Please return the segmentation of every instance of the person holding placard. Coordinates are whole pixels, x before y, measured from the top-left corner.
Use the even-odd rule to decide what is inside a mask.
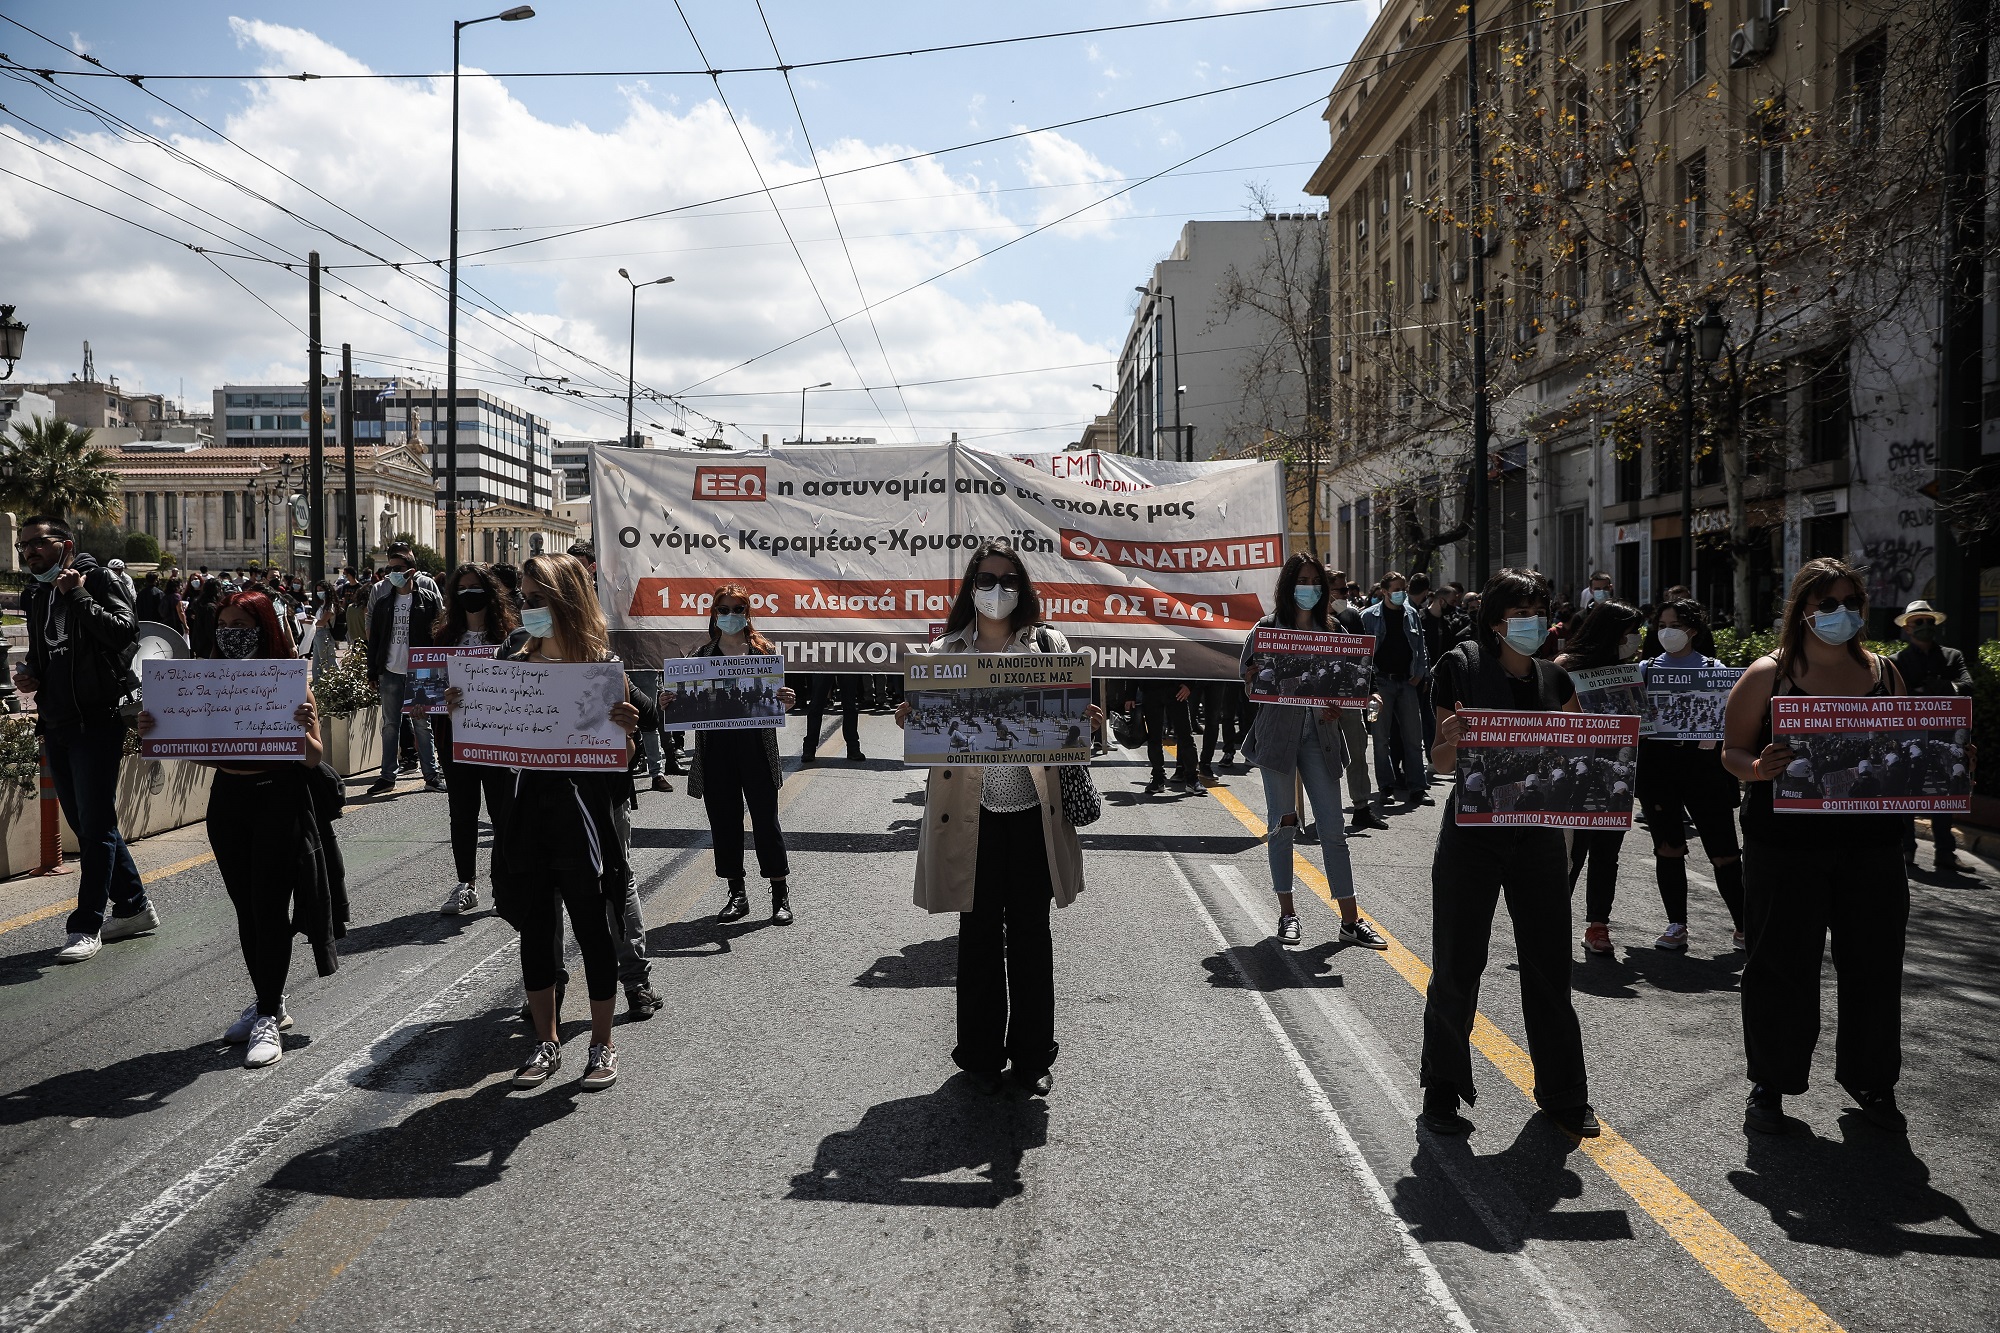
[[[1892,660],[1914,695],[1970,696],[1975,688],[1965,656],[1959,650],[1937,642],[1937,630],[1947,617],[1922,599],[1911,602],[1894,620],[1907,644]],[[1972,868],[1958,857],[1954,825],[1949,815],[1933,814],[1929,817],[1934,845],[1934,870],[1947,874],[1966,874]],[[1903,851],[1906,865],[1914,866],[1918,855],[1914,819],[1905,817]],[[1944,784],[1948,790],[1969,791],[1969,770],[1955,763]]]
[[[1748,786],[1743,814],[1745,913],[1748,955],[1741,979],[1742,1016],[1748,1077],[1747,1130],[1786,1133],[1798,1124],[1783,1113],[1782,1097],[1804,1094],[1820,1027],[1822,957],[1831,934],[1839,1003],[1835,1077],[1872,1123],[1899,1134],[1908,1127],[1894,1095],[1901,1069],[1900,1018],[1902,967],[1911,896],[1901,853],[1902,821],[1899,815],[1845,813],[1825,819],[1773,809],[1773,783],[1801,757],[1771,734],[1771,700],[1777,696],[1858,697],[1902,694],[1903,681],[1893,664],[1860,646],[1868,603],[1861,572],[1835,557],[1809,560],[1794,578],[1782,617],[1779,649],[1748,667],[1731,692],[1726,713],[1723,764]]]
[[[729,894],[716,920],[727,924],[749,915],[750,907],[745,886],[743,811],[748,807],[760,873],[771,883],[772,924],[791,925],[795,919],[789,896],[789,864],[776,802],[783,775],[775,726],[738,730],[696,730],[694,758],[689,777],[689,794],[704,801],[710,824],[716,875],[727,882]],[[749,589],[734,583],[717,588],[711,599],[708,642],[695,650],[694,656],[729,657],[775,654],[778,650],[751,624]],[[794,690],[781,688],[776,696],[785,711],[797,700]]]
[[[1581,1138],[1601,1132],[1590,1103],[1580,1029],[1571,994],[1570,914],[1562,830],[1536,826],[1461,827],[1456,820],[1460,794],[1455,790],[1444,813],[1432,868],[1434,965],[1426,996],[1420,1080],[1425,1090],[1420,1122],[1436,1134],[1466,1134],[1473,1128],[1457,1107],[1476,1100],[1470,1043],[1496,906],[1503,893],[1513,922],[1524,1022],[1534,1073],[1534,1100],[1560,1127]],[[1434,695],[1438,716],[1432,763],[1438,771],[1454,771],[1466,721],[1460,710],[1581,711],[1566,671],[1536,656],[1549,636],[1550,585],[1533,569],[1504,569],[1489,581],[1480,597],[1475,639],[1456,646],[1439,666]]]
[[[584,961],[592,1031],[582,1089],[593,1092],[613,1085],[618,1073],[611,1032],[619,984],[617,949],[612,925],[633,885],[614,809],[635,795],[629,769],[640,714],[623,698],[609,707],[609,721],[625,733],[624,763],[615,770],[516,768],[508,806],[496,821],[492,861],[496,901],[521,933],[521,966],[537,1047],[512,1080],[517,1089],[540,1086],[561,1069],[558,986],[564,980],[562,918],[565,908]],[[521,569],[522,629],[495,656],[500,660],[558,664],[616,662],[608,647],[608,632],[589,572],[579,560],[564,553],[532,556]],[[456,709],[463,699],[456,688],[447,691],[447,702]]]
[[[440,910],[442,915],[459,915],[476,910],[480,903],[476,887],[478,830],[482,793],[489,822],[497,828],[506,814],[513,775],[504,767],[457,762],[453,757],[451,719],[447,712],[429,718],[446,784],[450,835],[457,882]],[[432,626],[431,639],[436,646],[465,648],[497,647],[524,636],[511,599],[486,566],[468,562],[451,573],[443,589],[444,603]]]
[[[217,867],[236,914],[239,942],[256,997],[224,1031],[225,1042],[246,1045],[245,1068],[261,1068],[282,1058],[282,1032],[294,1026],[285,1001],[294,934],[303,929],[313,941],[320,975],[330,975],[336,967],[331,940],[344,932],[346,910],[331,830],[315,813],[311,783],[323,757],[316,707],[309,692],[293,715],[304,734],[304,753],[294,760],[194,760],[215,768],[205,825]],[[284,660],[298,656],[292,639],[266,595],[244,591],[225,596],[216,607],[213,658]],[[141,711],[134,726],[142,738],[158,725],[151,711]]]
[[[1571,832],[1569,882],[1571,895],[1587,869],[1584,947],[1593,953],[1612,953],[1608,924],[1615,895],[1619,854],[1626,829],[1576,829]],[[1555,658],[1556,665],[1568,672],[1606,668],[1639,660],[1642,619],[1637,609],[1622,601],[1602,600],[1594,603],[1582,618],[1565,651]],[[1627,762],[1623,795],[1629,802],[1636,770]],[[1679,947],[1685,949],[1685,926]]]
[[[1685,950],[1687,946],[1687,833],[1691,823],[1713,868],[1716,885],[1734,923],[1733,947],[1743,948],[1743,874],[1734,813],[1741,799],[1741,787],[1722,763],[1718,742],[1642,737],[1638,749],[1639,798],[1654,844],[1658,888],[1668,926],[1655,947]],[[1705,652],[1714,643],[1704,608],[1689,599],[1671,599],[1656,609],[1650,636],[1660,651],[1645,662],[1648,677],[1655,671],[1719,669],[1723,664]],[[1593,947],[1587,929],[1585,947]]]
[[[387,591],[373,597],[369,605],[367,640],[369,681],[378,688],[382,710],[383,757],[379,777],[366,794],[376,797],[393,791],[397,779],[400,720],[409,689],[409,649],[432,643],[432,629],[442,608],[442,596],[434,581],[419,573],[408,543],[394,542],[387,549],[383,584]],[[428,716],[420,714],[411,719],[426,788],[437,792],[445,785],[438,768]]]
[[[1052,1090],[1052,1064],[1057,1054],[1051,905],[1066,908],[1083,889],[1082,858],[1076,831],[1064,811],[1059,770],[1052,765],[937,766],[929,769],[917,860],[914,901],[930,913],[959,912],[957,1040],[951,1059],[987,1091],[998,1092],[1010,1060],[1015,1083],[1034,1096]],[[1008,543],[988,541],[972,552],[942,635],[920,653],[1070,653],[1067,637],[1040,622],[1040,602],[1023,561]],[[1085,712],[1093,731],[1104,725],[1104,710],[1092,703]],[[913,707],[907,699],[894,711],[898,727],[907,725]]]
[[[1267,807],[1267,853],[1279,909],[1277,937],[1282,944],[1299,944],[1302,935],[1293,897],[1294,842],[1301,822],[1295,795],[1301,783],[1315,813],[1326,876],[1341,918],[1340,941],[1384,951],[1388,941],[1359,913],[1342,815],[1339,776],[1346,754],[1336,706],[1260,705],[1244,742],[1244,758],[1261,772]],[[1240,662],[1247,686],[1251,686],[1256,628],[1270,627],[1332,633],[1328,618],[1330,587],[1325,568],[1310,555],[1292,554],[1280,572],[1272,610],[1245,639]]]

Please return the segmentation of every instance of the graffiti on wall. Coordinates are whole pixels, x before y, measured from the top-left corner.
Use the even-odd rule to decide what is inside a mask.
[[[1899,535],[1864,541],[1862,549],[1867,569],[1870,601],[1880,605],[1903,604],[1919,595],[1928,581],[1935,554],[1935,547],[1919,538]]]
[[[1935,508],[1933,500],[1937,461],[1937,443],[1927,439],[1888,440],[1883,444],[1879,489],[1855,494],[1854,540],[1867,567],[1870,600],[1880,606],[1901,605],[1926,594],[1935,569]]]

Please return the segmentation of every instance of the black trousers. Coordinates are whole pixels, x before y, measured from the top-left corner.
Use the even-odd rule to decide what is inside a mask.
[[[1147,750],[1154,780],[1165,778],[1164,745],[1167,731],[1171,727],[1177,751],[1175,775],[1176,780],[1193,781],[1196,774],[1196,752],[1188,706],[1187,702],[1170,700],[1155,702],[1142,698],[1141,708],[1147,724]]]
[[[594,1002],[613,999],[619,990],[616,948],[610,925],[610,907],[598,879],[586,864],[523,889],[519,906],[520,948],[524,988],[529,991],[545,990],[568,978],[563,966],[563,918],[565,907],[583,959],[589,996]]]
[[[1621,829],[1579,829],[1572,832],[1570,852],[1569,887],[1572,894],[1580,877],[1586,871],[1586,922],[1607,922],[1615,896],[1619,855],[1626,831]],[[1683,915],[1669,920],[1685,921],[1683,891]]]
[[[814,674],[809,676],[806,697],[807,728],[803,744],[803,755],[813,756],[817,750],[823,714],[837,685],[840,694],[842,734],[850,753],[859,749],[859,713],[863,688],[863,677],[857,674]]]
[[[1221,748],[1231,756],[1240,748],[1245,730],[1243,714],[1246,701],[1244,689],[1240,682],[1209,682],[1198,688],[1198,696],[1202,701],[1202,738],[1201,763],[1204,768],[1211,767],[1220,733]]]
[[[450,836],[456,876],[460,881],[470,883],[476,879],[478,840],[482,793],[489,823],[496,827],[505,819],[511,798],[513,774],[507,769],[486,765],[462,764],[451,759],[451,731],[449,718],[439,716],[431,719],[442,772],[446,780]]]
[[[1735,820],[1735,808],[1727,793],[1698,788],[1683,799],[1663,799],[1649,790],[1641,802],[1656,849],[1656,870],[1663,909],[1669,922],[1687,922],[1687,889],[1686,856],[1690,823],[1700,838],[1703,851],[1713,864],[1718,858],[1739,858],[1713,866],[1718,888],[1737,930],[1744,930],[1744,887]],[[1684,855],[1677,857],[1659,855],[1660,846],[1681,846]]]
[[[1837,993],[1836,1081],[1851,1093],[1891,1090],[1900,1077],[1900,991],[1910,897],[1900,849],[1893,841],[1873,846],[1801,842],[1783,847],[1749,839],[1744,849],[1747,958],[1740,985],[1748,1078],[1786,1096],[1807,1091],[1811,1059],[1820,1031],[1822,958],[1831,934]],[[1833,816],[1779,816],[1817,824]]]
[[[1949,857],[1955,853],[1957,845],[1953,820],[1948,816],[1933,814],[1926,817],[1930,821],[1935,852],[1940,857]],[[1917,850],[1917,839],[1914,817],[1904,820],[1903,850],[1906,857],[1914,857]]]
[[[741,880],[745,874],[744,843],[744,810],[748,806],[760,872],[766,879],[783,879],[789,875],[788,859],[777,811],[777,794],[759,733],[752,731],[714,733],[701,740],[705,804],[710,824],[717,877],[727,880]]]
[[[294,868],[299,864],[301,840],[318,835],[305,827],[309,812],[302,765],[295,774],[281,771],[251,775],[216,772],[205,824],[217,867],[236,914],[241,951],[253,986],[259,1015],[280,1015],[291,959],[294,933],[291,911]]]
[[[998,1073],[1010,1059],[1018,1075],[1036,1077],[1050,1069],[1059,1050],[1054,1038],[1053,958],[1050,916],[1053,894],[1039,806],[1003,815],[982,810],[975,873],[974,908],[960,917],[957,995],[958,1043],[952,1054],[955,1064],[968,1071]]]
[[[1497,903],[1503,894],[1513,926],[1527,1042],[1535,1073],[1534,1100],[1544,1109],[1559,1110],[1587,1103],[1588,1091],[1580,1028],[1571,997],[1570,915],[1562,835],[1553,829],[1458,829],[1448,806],[1434,857],[1432,878],[1434,966],[1426,997],[1420,1081],[1425,1088],[1450,1088],[1468,1104],[1475,1100],[1470,1041]]]

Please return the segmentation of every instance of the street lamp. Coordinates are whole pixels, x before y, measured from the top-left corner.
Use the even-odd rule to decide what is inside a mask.
[[[811,390],[831,387],[833,382],[829,381],[801,388],[801,410],[799,444],[804,445],[806,441],[806,396]]]
[[[447,546],[456,551],[456,514],[457,478],[456,455],[457,421],[458,351],[457,327],[458,297],[460,47],[462,31],[467,27],[494,20],[513,22],[535,17],[533,7],[520,4],[493,15],[467,21],[454,21],[450,174],[447,351],[447,397],[449,408],[446,429]]]
[[[1175,389],[1174,399],[1176,443],[1175,460],[1180,461],[1185,438],[1182,422],[1182,400],[1186,391],[1181,379],[1178,358],[1177,306],[1174,296],[1161,290],[1142,285],[1134,289],[1142,294],[1154,297],[1164,297],[1169,306]],[[1154,444],[1154,458],[1158,458],[1156,426]]]
[[[1661,351],[1662,377],[1671,377],[1678,370],[1681,380],[1681,558],[1681,584],[1695,592],[1695,546],[1693,528],[1693,487],[1695,467],[1694,370],[1697,358],[1702,364],[1704,372],[1720,358],[1729,327],[1717,301],[1708,301],[1705,313],[1699,320],[1684,317],[1679,324],[1665,316],[1652,342]]]
[[[6,361],[6,372],[0,375],[0,380],[10,379],[18,361],[23,355],[25,334],[27,326],[14,318],[15,307],[11,305],[0,305],[0,358]]]
[[[628,410],[625,442],[628,446],[636,447],[633,418],[634,414],[636,339],[636,295],[641,287],[649,285],[664,285],[674,282],[674,278],[669,276],[643,283],[632,279],[627,270],[621,266],[617,273],[631,285],[631,313],[628,334]]]

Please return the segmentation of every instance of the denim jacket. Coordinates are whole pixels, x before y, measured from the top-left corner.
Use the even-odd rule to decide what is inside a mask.
[[[1402,609],[1402,628],[1411,653],[1411,678],[1418,678],[1429,674],[1431,666],[1423,632],[1418,622],[1421,612],[1419,608],[1406,605]],[[1378,650],[1387,631],[1384,603],[1374,602],[1360,612],[1364,631],[1375,638]]]

